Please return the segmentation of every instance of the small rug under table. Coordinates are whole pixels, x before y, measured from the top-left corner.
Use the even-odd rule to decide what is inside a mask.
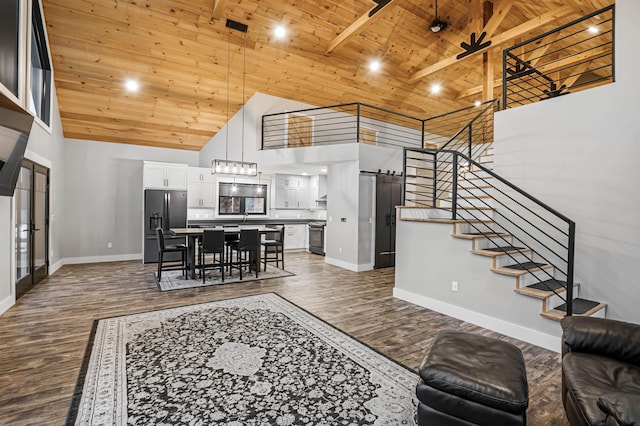
[[[257,279],[254,271],[249,272],[243,271],[243,276],[241,281],[239,271],[234,269],[232,274],[225,272],[225,278],[222,282],[222,275],[219,269],[207,269],[204,283],[198,275],[193,279],[185,277],[181,271],[177,270],[162,271],[162,279],[158,283],[156,271],[153,274],[160,291],[166,291],[211,286],[234,283],[285,277],[295,275],[288,271],[268,265],[266,271],[260,270]]]
[[[272,293],[99,320],[96,325],[67,422],[80,425],[171,424],[197,425],[217,424],[234,425],[415,425],[417,375],[275,294]]]

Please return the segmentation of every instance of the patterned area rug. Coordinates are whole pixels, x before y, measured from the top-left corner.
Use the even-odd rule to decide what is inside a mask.
[[[231,276],[225,271],[225,280],[222,282],[220,270],[206,270],[205,284],[197,274],[195,279],[185,278],[181,271],[162,271],[162,280],[158,282],[157,277],[157,273],[154,272],[154,277],[160,291],[164,291],[184,289],[242,282],[254,281],[256,278],[254,272],[248,273],[243,270],[243,279],[240,281],[239,270],[234,270]],[[282,269],[267,265],[266,271],[262,271],[262,266],[258,276],[258,280],[291,276],[295,274]]]
[[[299,308],[275,294],[266,294],[107,319],[97,321],[93,345],[80,377],[67,422],[78,425],[174,424],[189,425],[221,424],[234,426],[255,425],[415,425],[417,375]]]

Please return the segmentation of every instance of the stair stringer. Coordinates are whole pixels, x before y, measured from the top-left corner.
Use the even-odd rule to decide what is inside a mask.
[[[513,277],[499,275],[490,271],[490,261],[469,251],[470,241],[451,237],[452,224],[446,223],[428,223],[406,220],[402,220],[397,223],[395,283],[394,296],[486,328],[556,351],[560,350],[561,329],[559,323],[540,317],[540,300],[515,294]],[[458,293],[451,290],[451,281],[458,281]]]

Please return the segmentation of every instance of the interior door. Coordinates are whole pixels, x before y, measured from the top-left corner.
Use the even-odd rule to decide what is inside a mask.
[[[16,275],[16,300],[48,275],[49,260],[48,255],[48,222],[49,196],[49,173],[48,169],[24,159],[14,195],[15,219]]]
[[[382,268],[395,266],[395,251],[396,243],[395,239],[396,233],[396,213],[395,206],[400,205],[401,201],[402,177],[394,176],[379,175],[376,179],[376,218],[375,241],[375,268]]]

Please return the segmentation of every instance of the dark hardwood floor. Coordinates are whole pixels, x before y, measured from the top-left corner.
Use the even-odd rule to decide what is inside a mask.
[[[527,422],[531,425],[567,425],[561,403],[559,354],[511,339],[392,297],[394,268],[356,273],[325,264],[322,257],[301,252],[286,253],[287,267],[295,276],[269,280],[159,293],[152,275],[154,265],[143,265],[139,262],[121,262],[65,266],[37,286],[0,317],[0,424],[15,425],[59,425],[64,423],[94,319],[96,319],[274,291],[294,303],[409,368],[416,370],[434,335],[441,329],[460,329],[503,338],[517,345],[523,351],[527,366],[530,396]]]

